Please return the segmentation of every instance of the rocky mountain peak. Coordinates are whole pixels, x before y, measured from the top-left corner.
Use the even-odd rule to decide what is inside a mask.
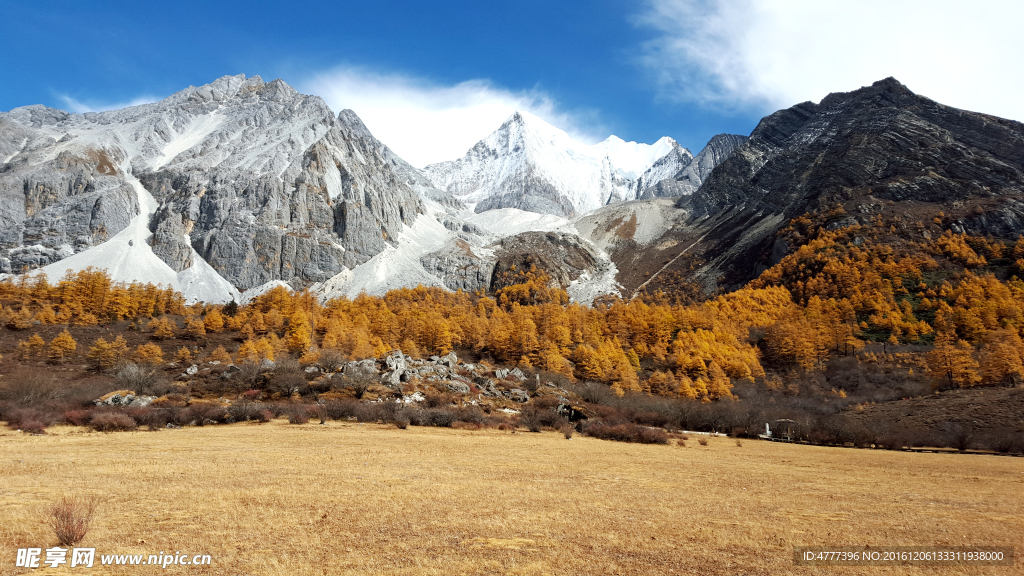
[[[854,91],[830,94],[818,104],[805,102],[765,117],[743,144],[713,169],[697,192],[677,204],[689,211],[704,240],[709,276],[725,275],[737,284],[751,278],[771,250],[771,237],[781,224],[807,211],[838,204],[867,207],[881,203],[906,203],[917,211],[948,214],[974,204],[974,212],[962,214],[960,227],[976,234],[1013,238],[1024,231],[1024,207],[1019,200],[1024,192],[1024,124],[953,108],[916,94],[891,77]]]

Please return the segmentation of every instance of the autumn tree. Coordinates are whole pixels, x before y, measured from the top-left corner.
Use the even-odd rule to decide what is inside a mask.
[[[223,345],[219,345],[218,347],[211,352],[209,356],[208,361],[214,361],[224,363],[229,363],[233,360],[231,356],[224,347]]]
[[[58,363],[62,363],[77,349],[77,344],[66,328],[50,342],[48,355],[51,362]]]
[[[175,334],[174,327],[172,323],[167,317],[163,316],[152,320],[147,324],[147,329],[152,332],[153,337],[160,340],[174,338]]]
[[[198,318],[193,316],[191,316],[186,318],[185,323],[184,334],[186,338],[197,339],[204,337],[206,334],[206,330],[204,322]]]
[[[105,339],[101,337],[95,340],[93,346],[88,349],[86,356],[87,360],[91,368],[95,370],[107,370],[113,367],[116,363],[118,358],[113,346]]]
[[[979,365],[973,356],[973,347],[968,343],[962,340],[957,340],[952,333],[943,333],[936,338],[935,348],[927,355],[928,365],[928,370],[934,379],[937,388],[962,388],[976,385],[982,380],[978,372]]]
[[[162,365],[164,361],[163,352],[160,346],[154,343],[148,343],[137,346],[131,358],[137,363],[152,366]]]

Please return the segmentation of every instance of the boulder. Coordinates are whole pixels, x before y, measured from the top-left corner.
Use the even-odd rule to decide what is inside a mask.
[[[515,388],[505,393],[505,396],[511,400],[521,403],[525,403],[529,401],[529,396],[527,392],[521,389]]]
[[[461,394],[469,394],[471,391],[470,386],[466,382],[459,380],[453,380],[446,383],[446,386],[453,392]]]
[[[478,387],[485,396],[502,396],[501,392],[496,387],[494,381],[485,377],[477,377],[473,379],[473,383]]]
[[[401,350],[393,350],[384,357],[383,361],[388,370],[403,372],[407,369],[406,357]]]
[[[376,360],[372,359],[366,359],[364,360],[348,362],[342,369],[343,375],[351,379],[368,378],[376,378],[378,374],[376,366]]]

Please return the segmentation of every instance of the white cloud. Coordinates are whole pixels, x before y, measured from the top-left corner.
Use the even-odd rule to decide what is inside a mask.
[[[155,102],[161,99],[160,97],[147,96],[141,96],[126,102],[110,103],[100,103],[96,102],[86,103],[78,100],[70,96],[61,94],[59,97],[64,103],[68,110],[73,113],[99,112],[103,111],[119,109],[131,106]]]
[[[637,24],[655,29],[659,35],[645,46],[643,62],[655,73],[663,96],[724,108],[753,108],[765,112],[809,100],[817,101],[829,93],[856,89],[891,75],[919,94],[949,105],[1024,121],[1024,75],[1019,73],[1019,61],[1024,52],[1024,36],[1018,29],[1024,18],[1024,3],[1014,0],[971,2],[940,0],[860,0],[853,2],[806,0],[649,0],[645,11],[636,18]]]
[[[589,143],[598,141],[592,113],[563,110],[550,96],[539,90],[514,91],[495,86],[487,80],[471,80],[452,85],[443,85],[419,78],[396,74],[382,74],[355,67],[343,67],[316,76],[298,84],[300,92],[322,96],[335,113],[345,108],[354,110],[374,135],[401,157],[415,166],[422,167],[431,163],[459,158],[478,141],[495,130],[516,110],[529,112],[566,131],[575,139]]]

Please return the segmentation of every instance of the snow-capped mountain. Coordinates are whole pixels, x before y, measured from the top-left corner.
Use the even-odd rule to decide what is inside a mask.
[[[424,170],[437,187],[447,191],[478,212],[499,208],[512,208],[567,217],[571,217],[628,197],[631,183],[661,158],[680,146],[668,136],[651,145],[626,142],[613,136],[598,144],[588,145],[576,142],[563,131],[528,113],[516,112],[494,132],[472,147],[463,158],[427,166]],[[689,152],[683,149],[685,159],[690,160]]]
[[[497,269],[538,263],[582,301],[616,289],[616,268],[597,239],[603,225],[591,225],[585,238],[564,215],[578,214],[621,200],[690,193],[694,158],[669,137],[647,146],[612,137],[596,145],[578,144],[562,131],[520,112],[461,160],[417,171],[374,137],[351,109],[335,115],[319,97],[300,94],[281,80],[225,76],[205,86],[187,88],[158,102],[98,113],[74,114],[42,106],[27,106],[0,114],[0,275],[42,271],[52,280],[89,267],[108,270],[114,280],[152,282],[181,290],[190,301],[227,302],[283,284],[296,289],[309,288],[324,296],[370,294],[418,284],[468,290],[488,289]]]
[[[576,142],[565,132],[528,113],[516,112],[494,132],[476,144],[461,159],[429,165],[424,170],[437,187],[450,193],[478,212],[499,208],[513,208],[567,217],[574,217],[610,203],[659,196],[677,196],[692,193],[701,184],[696,172],[683,174],[694,162],[692,153],[667,136],[650,145],[624,141],[614,135],[594,146]]]

